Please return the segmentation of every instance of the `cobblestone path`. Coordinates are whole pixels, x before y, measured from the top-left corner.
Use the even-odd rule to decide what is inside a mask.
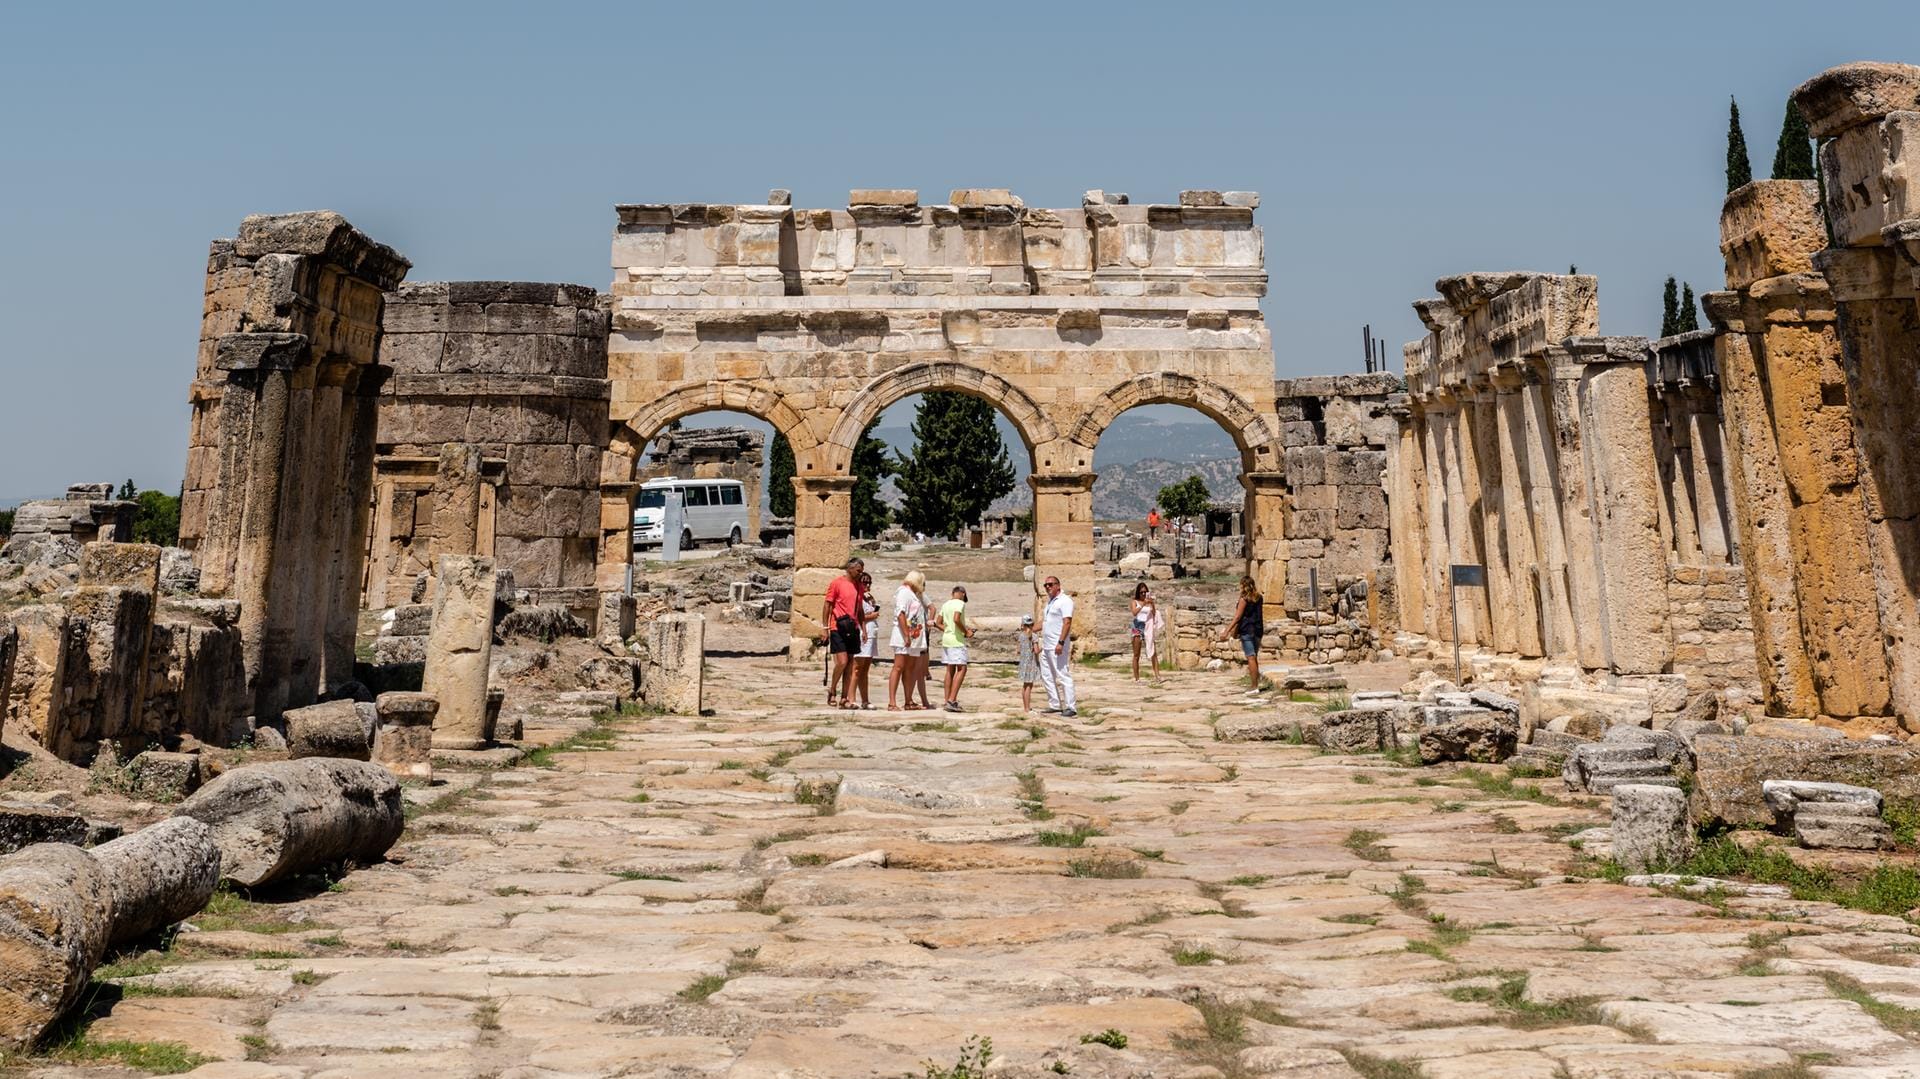
[[[1905,921],[1781,899],[1692,899],[1600,882],[1563,837],[1604,821],[1605,805],[1450,767],[1422,769],[1280,743],[1218,743],[1210,721],[1275,706],[1234,696],[1224,675],[1189,673],[1141,690],[1112,668],[1084,670],[1081,716],[1020,715],[1011,677],[989,671],[967,689],[973,712],[828,712],[813,681],[771,659],[716,659],[709,674],[710,717],[621,717],[538,766],[492,772],[416,816],[392,863],[350,873],[335,889],[279,903],[228,904],[223,927],[182,934],[170,955],[113,967],[127,994],[84,1035],[87,1043],[176,1041],[217,1062],[190,1073],[206,1077],[900,1076],[956,1066],[970,1038],[991,1038],[992,1075],[1335,1077],[1919,1076],[1917,939]],[[80,1064],[38,1067],[40,1076],[108,1074]]]

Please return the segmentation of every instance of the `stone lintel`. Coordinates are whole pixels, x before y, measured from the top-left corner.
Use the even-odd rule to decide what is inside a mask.
[[[1575,362],[1585,365],[1643,363],[1647,357],[1650,340],[1643,336],[1578,336],[1565,339],[1564,346]]]
[[[1399,385],[1399,377],[1390,372],[1312,376],[1276,380],[1274,386],[1275,398],[1377,396],[1391,393]]]
[[[1417,315],[1430,331],[1437,331],[1458,321],[1460,315],[1443,297],[1431,297],[1414,300],[1412,305]],[[1418,343],[1409,343],[1408,348],[1415,347]]]
[[[849,208],[886,206],[899,207],[915,207],[919,205],[918,192],[914,189],[852,189],[849,194],[848,202]]]
[[[1795,89],[1792,94],[1808,123],[1812,136],[1817,139],[1828,139],[1854,126],[1878,119],[1894,111],[1920,110],[1920,67],[1905,64],[1874,62],[1857,62],[1840,65],[1822,72]]]
[[[1825,278],[1837,302],[1902,298],[1911,296],[1914,287],[1904,270],[1904,258],[1887,247],[1847,247],[1825,249],[1813,257],[1814,266]]]

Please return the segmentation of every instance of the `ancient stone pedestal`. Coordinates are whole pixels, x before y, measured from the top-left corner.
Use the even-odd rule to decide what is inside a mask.
[[[1646,784],[1623,784],[1613,788],[1611,832],[1613,859],[1632,872],[1666,869],[1681,862],[1692,852],[1693,830],[1688,818],[1688,795],[1678,787]]]
[[[440,702],[433,726],[432,747],[439,749],[478,749],[487,746],[487,697],[496,579],[493,560],[468,556],[443,556],[436,565],[437,586],[421,690]]]
[[[603,641],[624,641],[633,636],[635,629],[636,604],[633,596],[622,591],[601,592],[596,631],[597,638]]]
[[[368,761],[371,745],[370,733],[355,701],[340,700],[288,710],[283,717],[290,758],[337,757]]]
[[[702,616],[691,614],[668,614],[649,623],[645,632],[647,657],[642,677],[641,697],[646,704],[672,714],[699,715],[702,706],[705,620]]]
[[[372,749],[372,761],[384,766],[400,779],[431,783],[434,720],[439,707],[438,701],[428,693],[389,692],[380,695],[376,702],[379,718]]]

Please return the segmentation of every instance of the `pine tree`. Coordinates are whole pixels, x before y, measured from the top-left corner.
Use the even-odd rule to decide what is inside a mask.
[[[996,429],[994,408],[982,399],[951,391],[934,391],[920,396],[912,431],[916,441],[911,455],[902,458],[896,472],[904,503],[897,517],[904,528],[932,535],[954,536],[975,523],[992,502],[1013,490],[1014,475],[1007,451]]]
[[[1816,178],[1814,158],[1808,124],[1791,96],[1788,101],[1772,169],[1772,178],[1777,179],[1809,180]]]
[[[1730,98],[1730,114],[1727,153],[1727,189],[1728,194],[1752,181],[1752,172],[1747,147],[1741,127],[1737,102]]]
[[[1697,304],[1690,283],[1685,283],[1682,290],[1681,307],[1678,315],[1676,332],[1681,333],[1691,332],[1700,329]]]
[[[769,458],[768,485],[768,509],[771,516],[789,518],[794,515],[796,494],[792,483],[795,473],[795,460],[790,444],[783,434],[775,431]]]
[[[1659,337],[1663,338],[1672,336],[1679,332],[1679,309],[1678,288],[1676,280],[1672,275],[1666,279],[1663,295],[1663,313]]]
[[[138,489],[132,479],[128,478],[120,488],[117,494],[117,499],[123,501],[131,501],[136,499],[138,495]]]
[[[857,536],[874,536],[887,527],[890,519],[890,509],[880,498],[881,481],[895,470],[888,457],[886,444],[873,435],[878,420],[864,431],[852,455],[852,471],[856,481],[851,494],[851,514],[850,531]]]

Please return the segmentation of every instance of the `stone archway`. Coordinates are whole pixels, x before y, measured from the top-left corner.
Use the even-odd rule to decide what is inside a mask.
[[[1091,447],[1114,416],[1139,403],[1170,402],[1196,408],[1228,427],[1242,446],[1259,540],[1251,560],[1274,597],[1285,574],[1279,443],[1271,341],[1258,303],[1267,286],[1252,193],[1184,191],[1175,205],[1133,205],[1123,196],[1090,191],[1077,209],[1030,209],[1004,189],[955,190],[946,204],[923,205],[913,190],[855,190],[844,209],[795,210],[781,193],[764,205],[640,204],[620,206],[612,247],[613,293],[608,355],[614,419],[640,427],[663,424],[675,413],[722,406],[763,416],[794,444],[796,501],[793,641],[795,660],[805,658],[818,634],[820,596],[848,554],[852,451],[860,435],[885,406],[913,393],[950,389],[987,399],[1009,417],[1033,457],[1036,577],[1050,572],[1091,597],[1094,576]]]

